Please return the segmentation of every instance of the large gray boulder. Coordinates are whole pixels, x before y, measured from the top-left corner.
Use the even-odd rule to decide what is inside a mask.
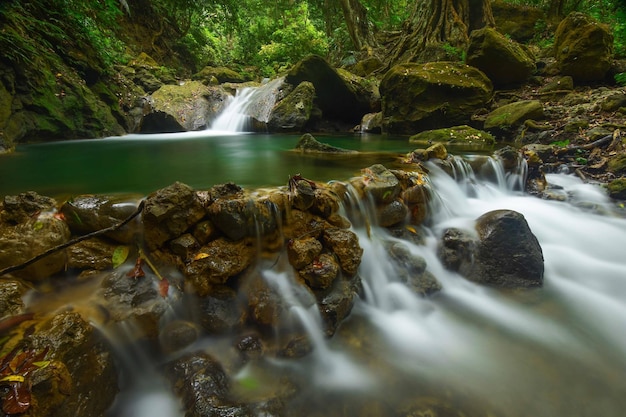
[[[599,23],[587,15],[577,12],[571,12],[559,25],[555,33],[554,49],[558,68],[563,75],[571,75],[575,81],[596,81],[604,79],[611,65],[613,58],[613,36],[609,27]]]
[[[479,69],[487,75],[496,86],[503,86],[522,83],[528,79],[536,69],[534,58],[531,53],[516,42],[506,37],[493,28],[487,27],[473,31],[470,36],[470,42],[467,52],[466,63]]]
[[[423,64],[400,64],[390,69],[382,79],[379,87],[382,100],[383,128],[388,133],[411,134],[424,130],[468,124],[473,114],[487,104],[492,99],[493,87],[492,83],[484,73],[473,67],[455,62],[434,62]]]
[[[150,96],[152,111],[145,116],[140,129],[140,133],[151,133],[185,131],[191,131],[203,129],[222,111],[227,101],[228,94],[224,89],[214,86],[208,86],[199,81],[189,81],[173,85],[163,85]]]
[[[477,219],[476,224],[477,239],[473,234],[457,229],[449,229],[445,231],[439,247],[439,256],[446,267],[451,270],[458,272],[470,280],[485,285],[504,288],[529,288],[542,286],[544,269],[542,249],[522,214],[511,210],[497,210],[486,213]]]

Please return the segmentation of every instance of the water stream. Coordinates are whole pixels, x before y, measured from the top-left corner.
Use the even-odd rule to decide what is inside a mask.
[[[428,224],[424,246],[391,237],[385,228],[355,228],[365,253],[359,271],[364,287],[351,316],[330,340],[323,336],[320,316],[312,301],[299,293],[292,273],[271,267],[261,272],[269,284],[278,289],[311,338],[314,351],[302,359],[268,359],[239,368],[231,376],[235,382],[255,380],[255,384],[272,386],[284,375],[303,384],[289,415],[368,415],[360,404],[377,404],[391,415],[407,415],[420,404],[429,404],[445,416],[461,411],[467,415],[555,417],[621,416],[626,406],[626,264],[622,258],[626,244],[626,219],[608,214],[614,208],[601,190],[566,174],[548,175],[548,180],[573,198],[569,202],[545,201],[514,190],[515,179],[499,176],[499,182],[484,181],[464,164],[455,179],[435,166],[429,166],[437,211]],[[545,281],[542,289],[515,292],[485,288],[444,269],[436,255],[437,240],[445,227],[471,228],[476,218],[487,211],[505,208],[522,212],[542,246],[545,262]],[[428,270],[441,281],[444,290],[431,297],[418,296],[397,279],[384,245],[393,239],[427,260]],[[181,415],[169,408],[139,410],[135,398],[132,415],[170,417]],[[197,344],[227,362],[228,355],[213,336]],[[168,398],[165,389],[158,398]],[[396,414],[398,409],[405,409],[407,414]],[[146,408],[155,404],[148,400]],[[154,391],[147,390],[150,399]]]
[[[233,382],[254,380],[256,386],[276,386],[284,375],[301,382],[299,391],[287,408],[291,415],[329,416],[380,415],[417,416],[425,403],[442,416],[622,417],[626,404],[626,221],[600,188],[566,174],[551,174],[546,179],[559,188],[568,201],[549,201],[522,194],[523,166],[517,176],[506,175],[497,160],[490,160],[490,172],[474,172],[467,160],[458,157],[452,177],[434,165],[430,166],[433,212],[424,229],[426,244],[418,245],[392,237],[383,227],[361,228],[361,218],[351,219],[365,253],[359,271],[364,287],[349,318],[330,340],[323,335],[320,316],[313,303],[296,292],[294,273],[270,266],[261,273],[282,295],[313,343],[313,352],[300,359],[269,358],[229,370]],[[237,157],[253,165],[266,159],[268,170],[257,164],[247,176],[251,185],[283,185],[289,173],[300,172],[317,181],[343,178],[372,161],[365,159],[323,161],[284,155],[297,138],[288,136],[283,142],[264,136],[208,136],[204,133],[184,136],[110,138],[103,142],[115,149],[105,169],[125,171],[133,162],[144,168],[144,155],[158,166],[152,172],[146,161],[145,169],[164,186],[183,176],[190,165],[176,165],[163,146],[168,144],[180,154],[198,155],[198,149],[204,149],[198,164],[206,164],[189,176],[192,187],[202,188],[248,171],[245,164],[237,165]],[[544,287],[525,291],[505,291],[482,287],[446,270],[435,256],[438,239],[446,227],[472,228],[476,217],[495,209],[513,209],[523,214],[542,247],[545,264]],[[184,415],[169,386],[158,377],[157,366],[163,360],[129,341],[124,325],[110,337],[133,351],[118,351],[119,361],[129,374],[128,387],[114,410],[116,415],[139,417],[176,417]],[[426,260],[428,269],[443,285],[442,291],[430,297],[420,297],[399,281],[383,245],[395,240]],[[79,161],[81,142],[26,147],[18,150],[16,158],[28,157],[42,150],[58,153],[55,165]],[[190,348],[205,349],[226,363],[232,354],[223,340],[209,335]],[[91,184],[78,184],[67,179],[77,192],[115,189],[119,184],[101,184],[101,171]],[[55,185],[43,181],[38,191],[60,190],[64,176]],[[157,188],[152,181],[128,190],[142,192]],[[354,138],[339,138],[345,148],[356,144]],[[33,187],[17,183],[23,190],[36,188],[38,176],[33,176]],[[391,142],[398,152],[409,145]],[[359,216],[367,216],[368,208],[361,206]],[[219,165],[225,154],[232,164]],[[140,182],[146,172],[133,171]],[[3,183],[3,195],[13,189]],[[40,155],[30,162],[34,171]],[[376,403],[376,410],[361,409]],[[367,140],[357,145],[367,149]],[[169,158],[158,159],[161,152]]]

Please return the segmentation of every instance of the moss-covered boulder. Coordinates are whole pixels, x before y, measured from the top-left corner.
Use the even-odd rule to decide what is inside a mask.
[[[466,150],[476,150],[489,149],[495,144],[495,140],[494,136],[487,132],[465,125],[460,126],[424,131],[410,137],[409,142],[422,146],[429,146],[434,143],[438,143],[445,144],[447,148],[452,148]]]
[[[98,94],[88,86],[73,69],[66,67],[62,62],[47,62],[43,61],[40,67],[9,68],[0,63],[0,74],[4,74],[0,83],[0,148],[7,150],[20,142],[42,142],[40,141],[99,137],[124,133],[125,120],[117,105],[117,100],[113,103],[104,102],[99,94],[106,95],[109,102],[112,94],[108,88],[102,88]]]
[[[610,182],[607,186],[610,197],[616,199],[622,200],[626,200],[626,178],[619,178]]]
[[[542,103],[537,100],[525,100],[507,104],[496,109],[488,114],[484,123],[484,129],[488,131],[501,133],[509,131],[518,127],[528,119],[537,120],[544,118],[544,112]]]
[[[206,128],[209,123],[223,108],[228,94],[222,88],[206,86],[201,81],[189,81],[174,85],[165,85],[160,88],[151,95],[153,112],[165,119],[172,119],[178,123],[184,130],[192,131]],[[146,132],[147,127],[142,126],[141,131]],[[155,117],[154,113],[151,117]]]
[[[267,126],[270,131],[295,132],[300,132],[306,126],[310,119],[313,110],[316,91],[312,83],[306,81],[301,83],[290,93],[282,100],[275,105],[271,110]]]
[[[613,156],[609,159],[608,168],[609,171],[617,175],[622,175],[626,174],[626,153],[621,153]]]
[[[523,83],[536,69],[534,58],[531,53],[516,42],[506,37],[493,28],[486,27],[481,29],[473,31],[470,36],[470,42],[467,52],[466,63],[479,69],[487,75],[496,86],[500,86]]]
[[[352,150],[337,147],[320,142],[311,135],[312,134],[307,133],[302,136],[299,140],[295,147],[295,151],[303,153],[320,153],[343,154],[356,154],[359,152]]]
[[[559,25],[555,33],[555,40],[554,49],[558,67],[561,73],[565,75],[571,75],[575,81],[595,81],[604,79],[612,63],[613,47],[613,36],[611,30],[608,26],[599,23],[587,15],[577,12],[571,12]]]
[[[239,73],[227,67],[219,67],[207,66],[192,76],[192,80],[200,81],[205,84],[222,83],[230,82],[235,83],[241,83],[247,81],[245,77]]]
[[[304,81],[310,81],[315,88],[316,94],[315,104],[321,109],[323,118],[329,120],[336,120],[356,125],[364,114],[370,112],[370,96],[362,89],[353,83],[345,80],[323,57],[311,55],[298,62],[289,72],[286,78],[287,82],[295,86]]]
[[[390,133],[410,134],[427,129],[434,129],[468,123],[473,113],[485,106],[492,98],[493,86],[488,77],[478,69],[464,64],[449,62],[435,62],[423,64],[400,64],[387,71],[380,84],[380,91],[382,99],[383,124],[384,130]]]

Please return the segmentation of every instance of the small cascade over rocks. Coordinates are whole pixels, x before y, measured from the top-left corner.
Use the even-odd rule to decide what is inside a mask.
[[[626,366],[626,345],[620,332],[626,325],[626,273],[621,252],[626,243],[626,221],[590,207],[606,207],[606,197],[570,176],[551,174],[546,181],[558,185],[571,200],[550,201],[523,194],[527,168],[519,153],[505,149],[491,157],[462,158],[448,155],[404,164],[403,169],[389,169],[380,163],[367,167],[352,179],[322,183],[294,174],[282,188],[247,190],[230,182],[200,191],[178,182],[146,196],[137,230],[141,249],[115,268],[94,273],[95,297],[85,304],[99,305],[101,331],[114,346],[109,352],[126,371],[117,376],[147,377],[152,383],[119,384],[124,391],[110,412],[116,415],[197,416],[318,415],[351,416],[453,415],[519,417],[518,409],[540,417],[559,415],[619,417],[626,404],[622,374]],[[159,404],[159,411],[137,411],[140,404]],[[46,314],[35,298],[24,308]],[[70,222],[72,236],[89,232]]]
[[[281,96],[284,82],[284,76],[267,82],[259,86],[254,87],[250,86],[238,88],[234,97],[232,97],[227,105],[220,115],[215,119],[211,125],[210,130],[217,132],[249,132],[262,130],[260,126],[265,126],[269,121],[272,109]]]

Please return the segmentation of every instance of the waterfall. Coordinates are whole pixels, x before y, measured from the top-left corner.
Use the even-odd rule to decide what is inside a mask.
[[[236,95],[230,99],[225,108],[214,121],[211,126],[211,131],[222,132],[244,132],[250,130],[251,117],[245,112],[249,103],[250,98],[255,90],[253,87],[248,87],[237,91]]]
[[[255,130],[253,125],[255,121],[261,124],[267,123],[270,117],[271,110],[276,102],[285,79],[281,77],[264,83],[257,87],[245,87],[238,89],[234,97],[231,97],[225,108],[211,124],[210,130],[219,133],[227,132],[231,133],[238,132],[249,132]]]

